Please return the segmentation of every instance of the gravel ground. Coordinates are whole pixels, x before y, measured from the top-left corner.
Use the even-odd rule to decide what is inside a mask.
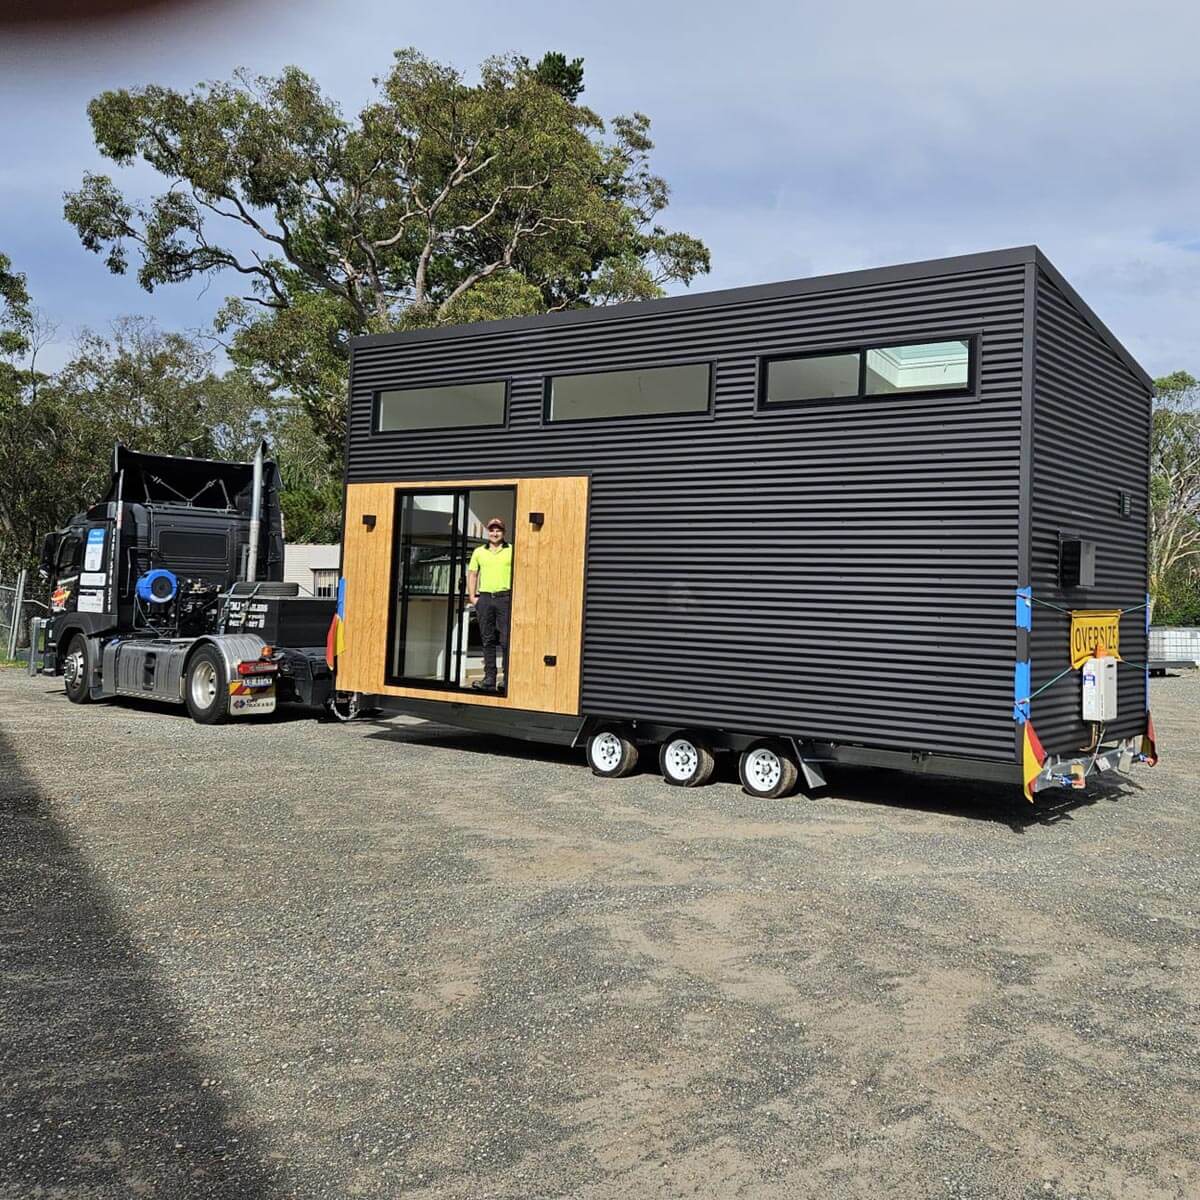
[[[1197,932],[1200,925],[1200,677],[1168,677],[1152,684],[1163,763],[1119,786],[1037,813],[1005,791],[881,772],[840,772],[820,799],[759,803],[740,793],[726,765],[718,782],[696,793],[667,787],[650,771],[618,782],[594,780],[576,752],[523,746],[411,721],[334,726],[299,717],[206,730],[170,708],[68,705],[58,683],[3,670],[0,686],[0,1197],[43,1197],[608,1197],[1194,1197],[1200,1194]]]

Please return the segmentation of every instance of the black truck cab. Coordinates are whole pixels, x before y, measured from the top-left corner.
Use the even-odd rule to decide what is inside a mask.
[[[68,697],[79,702],[119,695],[135,695],[187,704],[198,720],[268,711],[275,697],[321,704],[332,683],[323,659],[323,629],[333,617],[333,602],[299,596],[296,586],[283,583],[283,529],[277,466],[260,452],[252,464],[146,454],[116,446],[106,496],[43,541],[42,568],[48,591],[45,631],[36,650],[41,671],[64,675]],[[285,605],[271,626],[282,634],[300,633],[302,644],[269,647],[255,627],[266,628],[262,609]],[[210,665],[205,684],[190,691],[193,659],[200,654]],[[270,697],[261,677],[272,676]]]

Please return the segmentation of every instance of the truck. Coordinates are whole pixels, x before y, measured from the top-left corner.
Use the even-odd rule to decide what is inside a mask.
[[[261,444],[250,464],[143,453],[117,444],[106,495],[43,540],[41,572],[48,589],[48,616],[35,622],[30,672],[62,676],[67,696],[75,704],[115,698],[137,698],[182,705],[197,723],[212,725],[234,718],[264,716],[286,702],[321,709],[331,701],[333,680],[324,642],[334,614],[334,601],[300,595],[297,584],[283,582],[283,527],[278,469]]]

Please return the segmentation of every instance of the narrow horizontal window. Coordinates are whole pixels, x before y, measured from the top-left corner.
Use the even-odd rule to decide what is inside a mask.
[[[381,391],[378,396],[378,431],[387,431],[496,426],[505,424],[506,385],[502,380],[482,383],[449,385]]]
[[[703,363],[668,367],[593,373],[553,377],[548,384],[547,420],[561,421],[663,414],[707,412],[709,406],[711,365]]]
[[[839,352],[764,359],[762,363],[760,406],[787,406],[815,400],[854,399],[897,394],[965,393],[972,387],[974,347],[969,339],[843,349]]]
[[[767,361],[765,400],[767,404],[803,400],[858,396],[861,353],[855,352]]]
[[[969,344],[965,341],[947,341],[876,348],[866,350],[865,395],[878,395],[905,392],[926,392],[967,389],[969,381]]]

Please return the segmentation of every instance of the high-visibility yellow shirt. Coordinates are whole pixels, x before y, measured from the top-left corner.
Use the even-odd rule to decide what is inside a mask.
[[[478,588],[480,592],[499,592],[511,590],[512,582],[512,563],[513,549],[510,543],[494,551],[485,545],[476,547],[469,562],[469,571],[479,573]]]

